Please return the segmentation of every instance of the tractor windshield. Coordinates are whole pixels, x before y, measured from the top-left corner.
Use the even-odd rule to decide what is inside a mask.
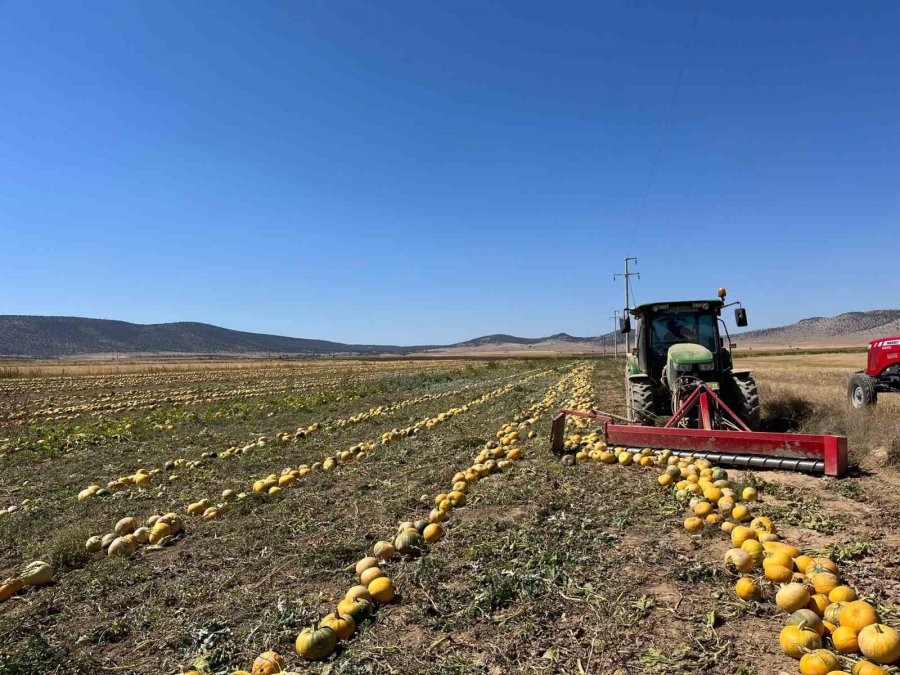
[[[671,345],[682,343],[691,343],[700,344],[715,353],[718,347],[716,343],[715,317],[709,314],[702,314],[683,312],[663,312],[654,317],[652,323],[652,342],[654,351],[666,352]]]

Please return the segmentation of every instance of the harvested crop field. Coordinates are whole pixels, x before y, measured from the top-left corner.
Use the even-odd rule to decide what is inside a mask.
[[[55,375],[0,379],[0,508],[0,578],[15,577],[30,561],[43,560],[54,568],[50,583],[24,586],[0,604],[0,673],[229,673],[251,669],[255,659],[270,649],[284,657],[286,670],[319,673],[797,673],[798,661],[782,652],[778,639],[788,614],[772,602],[778,586],[760,568],[736,574],[722,562],[731,541],[718,522],[689,533],[683,525],[692,508],[682,490],[660,484],[667,458],[601,459],[587,428],[569,428],[586,453],[574,466],[565,466],[548,449],[549,418],[562,406],[623,412],[621,360],[560,358],[507,360],[321,361],[277,367],[180,369],[176,372]],[[887,626],[900,624],[900,480],[891,443],[898,435],[888,397],[862,421],[845,409],[839,378],[849,373],[843,362],[820,378],[818,362],[761,357],[746,360],[759,378],[768,424],[848,434],[857,468],[842,480],[777,472],[728,472],[729,487],[754,517],[769,517],[781,538],[811,557],[827,557],[839,568],[841,581],[873,606]],[[360,581],[354,569],[383,540],[402,550],[375,563],[391,583],[371,572],[372,607],[357,607],[359,621],[326,657],[308,663],[294,650],[298,633],[319,624]],[[85,549],[89,538],[148,524],[148,517],[175,514],[151,541],[123,542],[120,556]],[[741,601],[734,592],[739,576],[752,578],[761,601]],[[328,647],[330,629],[307,637]],[[741,501],[748,486],[758,491],[760,501]],[[839,657],[848,672],[859,654]],[[397,531],[408,520],[417,533]]]

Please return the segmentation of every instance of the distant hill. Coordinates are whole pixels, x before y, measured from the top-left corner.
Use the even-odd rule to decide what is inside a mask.
[[[196,354],[231,353],[243,354],[250,353],[306,354],[323,353],[393,353],[407,350],[398,346],[382,345],[353,345],[323,340],[288,337],[237,331],[197,322],[181,322],[143,325],[121,321],[71,317],[27,316],[0,316],[0,356],[50,357],[113,353],[173,353]]]
[[[849,312],[833,317],[816,317],[808,318],[786,326],[748,331],[736,336],[743,342],[788,344],[821,341],[832,341],[839,339],[857,342],[863,342],[882,336],[900,334],[900,309],[883,309],[863,312]]]
[[[612,333],[591,337],[578,337],[563,333],[537,338],[526,338],[505,334],[492,334],[449,345],[422,345],[414,346],[351,344],[316,339],[298,338],[238,331],[198,322],[181,322],[143,325],[121,321],[71,317],[25,316],[0,315],[0,356],[46,358],[96,354],[282,354],[290,355],[335,354],[405,354],[414,353],[460,355],[468,353],[487,354],[536,353],[597,353],[612,348],[615,340],[621,347],[622,337]],[[789,344],[844,341],[850,343],[861,343],[879,336],[900,334],[900,310],[889,309],[847,313],[834,317],[812,317],[787,326],[749,331],[735,335],[742,344]]]

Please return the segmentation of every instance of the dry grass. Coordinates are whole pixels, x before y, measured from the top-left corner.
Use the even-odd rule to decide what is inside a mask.
[[[900,395],[882,395],[873,410],[854,410],[847,401],[847,388],[850,375],[865,368],[865,354],[840,354],[812,354],[757,357],[737,362],[737,367],[751,368],[759,384],[764,416],[776,430],[790,429],[847,436],[852,462],[861,463],[874,453],[876,461],[882,463],[900,437]]]

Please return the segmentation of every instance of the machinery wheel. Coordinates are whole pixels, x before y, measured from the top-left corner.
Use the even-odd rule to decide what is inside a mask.
[[[656,419],[653,388],[651,383],[647,382],[628,380],[628,409],[629,417],[634,421],[646,426],[653,426]]]
[[[758,430],[760,425],[760,401],[757,384],[752,374],[748,373],[731,374],[732,393],[731,391],[730,401],[734,406],[733,410],[751,430]]]
[[[875,380],[864,372],[858,372],[851,377],[848,388],[848,398],[851,405],[857,409],[875,405],[877,402],[877,391],[875,387]]]

